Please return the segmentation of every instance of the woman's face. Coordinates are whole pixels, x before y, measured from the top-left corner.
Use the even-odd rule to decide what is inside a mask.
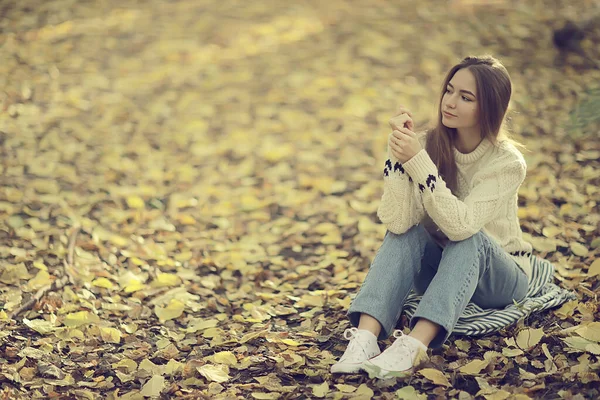
[[[462,68],[455,73],[447,86],[441,102],[442,118],[442,122],[446,127],[459,129],[464,128],[471,128],[478,127],[479,123],[478,119],[477,100],[476,83],[474,75],[466,68]],[[454,116],[446,115],[446,113],[452,114]]]

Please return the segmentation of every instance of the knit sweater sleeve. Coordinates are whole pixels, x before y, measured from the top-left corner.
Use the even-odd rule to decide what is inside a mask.
[[[437,168],[424,148],[403,165],[405,169],[419,187],[425,209],[432,219],[451,241],[459,241],[470,237],[479,231],[489,222],[496,218],[499,211],[503,210],[505,205],[515,197],[519,187],[525,178],[526,170],[526,165],[524,160],[513,152],[507,151],[501,151],[498,157],[476,173],[473,177],[472,188],[468,196],[462,201],[453,195],[439,175]]]
[[[419,198],[415,195],[413,180],[406,172],[402,163],[392,154],[388,140],[387,155],[383,172],[384,186],[383,193],[377,214],[382,223],[392,232],[398,234],[403,233],[416,224],[422,219],[424,212],[422,204],[417,204]]]

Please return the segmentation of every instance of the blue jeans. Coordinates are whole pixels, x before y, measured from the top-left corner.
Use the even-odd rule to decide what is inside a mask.
[[[422,224],[417,224],[401,235],[387,231],[382,244],[374,258],[366,277],[348,311],[347,316],[354,327],[358,326],[361,312],[376,318],[382,326],[378,339],[386,339],[392,332],[401,315],[403,306],[413,286],[416,293],[423,296],[408,327],[412,330],[418,319],[422,317],[440,325],[442,329],[429,345],[433,348],[440,347],[449,337],[458,319],[470,301],[483,308],[502,308],[524,298],[528,288],[528,277],[500,245],[481,231],[469,238],[461,241],[451,241],[443,248],[436,243]]]

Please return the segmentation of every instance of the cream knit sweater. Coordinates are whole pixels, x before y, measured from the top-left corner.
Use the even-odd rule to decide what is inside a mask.
[[[453,195],[439,175],[438,170],[425,149],[425,133],[416,134],[423,149],[405,163],[400,163],[392,154],[388,144],[388,158],[385,163],[384,174],[384,191],[376,214],[391,233],[402,234],[416,224],[418,224],[427,213],[450,241],[460,241],[468,238],[481,230],[498,243],[517,263],[527,276],[531,277],[530,257],[532,249],[532,245],[523,240],[517,212],[518,206],[518,190],[526,175],[526,164],[522,155],[515,146],[505,141],[495,145],[485,138],[474,151],[464,154],[453,148],[458,170],[458,181],[457,196]]]

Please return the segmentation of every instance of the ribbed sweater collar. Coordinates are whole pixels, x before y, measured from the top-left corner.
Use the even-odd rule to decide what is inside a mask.
[[[492,145],[492,143],[485,137],[476,148],[472,152],[466,153],[462,153],[455,148],[457,147],[453,147],[454,154],[457,164],[470,164],[475,162],[481,158]]]

